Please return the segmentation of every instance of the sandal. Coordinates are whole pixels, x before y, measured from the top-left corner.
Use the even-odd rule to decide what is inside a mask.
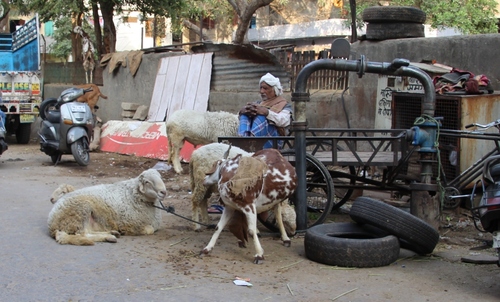
[[[213,214],[222,214],[224,209],[224,207],[220,205],[213,204],[207,209],[208,213]]]

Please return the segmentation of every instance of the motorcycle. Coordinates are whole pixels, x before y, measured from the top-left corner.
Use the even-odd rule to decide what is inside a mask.
[[[8,146],[5,140],[6,138],[6,130],[3,124],[2,116],[0,116],[0,155],[8,149]]]
[[[482,173],[482,178],[476,182],[471,195],[471,211],[473,216],[476,229],[482,232],[488,232],[492,234],[493,240],[492,247],[497,249],[499,259],[498,260],[497,264],[500,268],[500,154],[489,158],[485,161]],[[475,190],[479,187],[480,184],[483,193],[477,206],[474,205]],[[480,222],[480,227],[478,222]]]
[[[86,103],[76,102],[77,98],[92,90],[93,89],[70,88],[63,91],[58,99],[50,98],[43,101],[40,106],[40,115],[42,122],[39,132],[41,151],[50,156],[52,161],[56,165],[60,161],[63,154],[72,154],[78,164],[82,166],[87,166],[90,160],[89,147],[93,133],[95,119],[91,109]]]

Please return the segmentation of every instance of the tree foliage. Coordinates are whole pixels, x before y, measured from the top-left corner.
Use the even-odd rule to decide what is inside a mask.
[[[464,34],[473,34],[494,33],[498,32],[497,19],[495,18],[497,2],[496,0],[402,0],[391,0],[390,5],[411,6],[419,8],[426,13],[427,17],[426,23],[437,29],[450,28],[454,28]],[[356,23],[359,27],[363,26],[363,22],[361,18],[362,12],[366,7],[379,5],[377,0],[357,0],[356,3],[357,18]],[[346,9],[350,10],[347,4]]]

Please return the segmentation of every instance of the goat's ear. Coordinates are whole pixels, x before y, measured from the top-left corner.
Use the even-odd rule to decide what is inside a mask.
[[[229,144],[228,150],[224,153],[223,159],[226,160],[228,158],[230,150],[232,146],[232,144]]]
[[[214,173],[215,173],[215,170],[216,172],[218,165],[223,161],[219,160],[215,162],[214,163],[211,169],[204,174],[206,175],[210,175]]]

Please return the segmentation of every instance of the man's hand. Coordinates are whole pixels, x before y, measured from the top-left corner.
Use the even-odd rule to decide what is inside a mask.
[[[246,115],[250,117],[255,117],[256,115],[260,115],[267,116],[269,111],[266,107],[253,103],[248,103],[240,110],[239,114],[242,115]]]

